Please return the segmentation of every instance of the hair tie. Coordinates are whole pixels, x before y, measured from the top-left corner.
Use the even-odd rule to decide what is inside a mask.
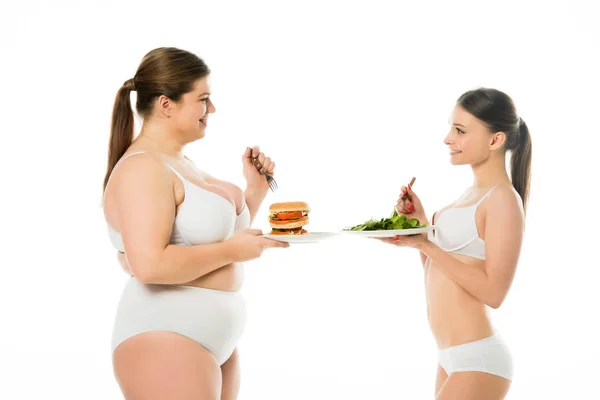
[[[130,79],[124,82],[123,86],[128,89],[134,91],[136,90],[134,80],[133,78]]]

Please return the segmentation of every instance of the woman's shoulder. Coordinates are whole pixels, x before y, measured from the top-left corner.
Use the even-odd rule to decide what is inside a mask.
[[[114,184],[125,184],[129,185],[136,181],[151,179],[160,179],[161,177],[168,178],[168,166],[164,159],[158,154],[154,152],[136,149],[128,149],[115,165],[111,173],[111,181],[118,181]]]
[[[511,183],[504,183],[494,187],[490,192],[485,205],[486,219],[507,220],[518,222],[524,225],[524,209],[522,200],[519,194]]]
[[[522,201],[519,194],[510,182],[496,185],[489,191],[488,198],[488,202],[492,205],[500,205],[504,204],[511,207],[518,206],[520,205],[522,208]]]
[[[150,151],[132,149],[127,151],[121,158],[116,165],[123,164],[119,167],[124,170],[130,170],[136,173],[144,174],[144,171],[148,171],[145,173],[155,173],[167,169],[167,164],[163,157],[157,153]]]

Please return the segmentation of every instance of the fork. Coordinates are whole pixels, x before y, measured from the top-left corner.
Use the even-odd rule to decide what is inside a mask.
[[[273,177],[265,171],[261,171],[262,167],[258,159],[258,157],[251,157],[251,160],[254,166],[257,168],[258,172],[264,175],[271,191],[274,192],[278,189],[278,187],[277,183]]]
[[[413,177],[408,185],[408,186],[412,188],[413,185],[416,179],[416,177]],[[401,196],[401,200],[403,200],[407,198],[408,194],[409,193],[406,193]]]
[[[408,197],[408,193],[402,195],[394,208],[397,212],[396,208],[400,202],[400,201],[404,200]],[[416,179],[416,177],[413,177],[408,185],[408,186],[412,187]],[[392,214],[390,217],[390,219],[393,215],[393,211]]]

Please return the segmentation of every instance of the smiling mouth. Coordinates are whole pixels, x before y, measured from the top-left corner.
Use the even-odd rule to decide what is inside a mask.
[[[199,119],[199,123],[200,122],[205,126],[207,126],[207,119],[205,118],[201,118],[203,119]]]
[[[451,152],[450,150],[450,155],[454,155],[462,153],[462,151],[458,150],[452,150]]]

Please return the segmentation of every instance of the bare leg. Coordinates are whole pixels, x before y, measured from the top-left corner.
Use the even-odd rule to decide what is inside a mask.
[[[213,355],[201,345],[184,336],[169,332],[147,332],[135,336],[122,343],[113,353],[113,364],[115,376],[126,400],[219,400],[221,392],[221,372],[217,362]]]
[[[438,364],[436,379],[435,391],[435,395],[437,399],[437,397],[448,376],[443,368]]]
[[[500,400],[504,399],[510,387],[510,381],[498,376],[481,372],[453,372],[446,380],[436,398],[438,400]]]
[[[236,348],[228,360],[221,366],[222,382],[221,400],[236,400],[238,396],[240,387],[240,365],[238,349]]]

